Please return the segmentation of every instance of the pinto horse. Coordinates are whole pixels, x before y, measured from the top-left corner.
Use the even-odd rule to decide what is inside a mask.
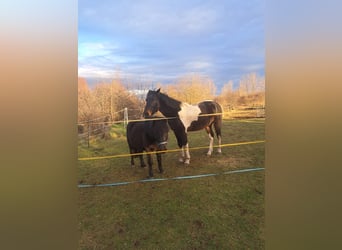
[[[177,140],[178,145],[181,149],[180,162],[184,162],[186,164],[190,164],[190,157],[188,140],[187,136],[187,132],[205,129],[209,136],[209,148],[207,155],[211,156],[213,149],[214,133],[212,127],[214,127],[218,141],[218,152],[221,153],[221,138],[222,116],[222,108],[216,101],[205,101],[201,102],[196,105],[192,105],[174,99],[165,94],[161,93],[159,88],[157,91],[149,90],[146,97],[146,104],[143,113],[144,117],[149,117],[158,111],[162,113],[165,117],[169,118],[168,122],[171,129],[173,130]]]

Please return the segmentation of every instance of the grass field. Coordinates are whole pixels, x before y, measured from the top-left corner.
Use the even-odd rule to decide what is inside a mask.
[[[264,249],[264,171],[251,172],[184,180],[171,180],[147,183],[136,183],[122,186],[83,188],[79,188],[79,229],[80,233],[79,248],[84,249]],[[259,167],[264,167],[264,143],[222,148],[222,154],[213,153],[211,157],[206,156],[206,149],[191,151],[191,165],[186,167],[178,161],[178,152],[163,154],[164,173],[160,174],[157,170],[156,161],[154,156],[154,172],[155,178],[169,178],[173,177],[213,173],[219,173],[232,170]],[[131,168],[129,157],[97,160],[79,161],[78,172],[79,184],[101,184],[146,179],[148,168],[140,168],[136,158],[136,167]],[[222,144],[250,141],[265,140],[264,120],[250,120],[246,121],[230,120],[224,120],[222,132],[223,136]],[[123,125],[115,125],[111,131],[112,139],[91,141],[89,149],[86,144],[79,144],[79,157],[87,157],[113,155],[129,153]],[[188,133],[190,147],[208,146],[208,135],[203,131]],[[168,149],[177,149],[174,135],[170,131]]]

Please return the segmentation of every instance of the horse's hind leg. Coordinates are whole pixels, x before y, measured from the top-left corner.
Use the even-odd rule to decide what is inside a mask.
[[[219,135],[217,136],[218,140],[218,147],[217,151],[218,153],[222,153],[221,146],[221,135]]]
[[[221,130],[222,122],[222,118],[217,117],[217,118],[214,123],[214,126],[216,134],[218,141],[218,147],[217,151],[218,153],[222,153],[221,146]]]
[[[148,175],[149,178],[153,177],[153,172],[152,167],[153,163],[152,159],[151,154],[147,154],[147,157],[149,169],[149,177]]]
[[[212,154],[213,150],[214,134],[213,130],[212,129],[212,125],[209,126],[205,128],[207,133],[208,133],[209,139],[209,149],[207,153],[208,157],[209,156]]]
[[[220,153],[222,153],[221,146],[221,140],[222,142],[221,137],[221,135],[219,134],[217,134],[218,144],[217,152]]]
[[[131,167],[134,167],[135,165],[134,161],[134,157],[135,156],[131,155]],[[134,150],[130,149],[130,154],[133,154],[134,152]]]

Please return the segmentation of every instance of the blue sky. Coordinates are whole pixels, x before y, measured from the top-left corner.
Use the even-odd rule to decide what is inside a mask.
[[[79,76],[89,79],[115,78],[115,72],[120,71],[121,77],[129,79],[143,79],[153,82],[171,83],[187,74],[196,73],[210,77],[218,87],[232,79],[236,85],[242,75],[253,72],[263,76],[265,57],[264,27],[265,3],[260,0],[219,0],[211,1],[189,0],[185,1],[155,0],[97,0],[80,0],[78,4],[79,11],[78,24],[78,44]]]

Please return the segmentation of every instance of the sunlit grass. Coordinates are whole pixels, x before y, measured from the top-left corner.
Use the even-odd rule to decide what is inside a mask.
[[[80,249],[219,249],[264,249],[264,171],[219,176],[196,179],[168,181],[148,183],[138,183],[122,186],[102,188],[86,188],[80,189],[79,204],[80,208],[79,213]],[[264,166],[264,143],[223,148],[222,154],[213,153],[211,157],[206,156],[206,149],[191,151],[191,164],[187,167],[178,162],[178,153],[169,153],[163,155],[164,174],[160,174],[154,165],[155,178],[160,178],[211,173],[218,173],[230,170]],[[114,182],[138,180],[146,178],[148,169],[137,166],[131,169],[129,157],[89,161],[79,161],[79,183],[88,184],[110,183]],[[225,122],[222,131],[224,144],[247,141],[265,140],[263,119],[252,122],[234,121],[230,120]],[[89,149],[85,143],[79,146],[79,157],[102,156],[129,153],[123,126],[111,129],[118,136],[112,139],[91,141]],[[189,133],[190,146],[208,146],[208,135],[203,131]],[[173,132],[170,132],[168,148],[173,149],[177,148]]]

